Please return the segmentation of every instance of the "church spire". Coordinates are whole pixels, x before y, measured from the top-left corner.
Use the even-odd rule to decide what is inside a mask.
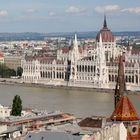
[[[104,21],[103,28],[107,28],[106,15],[104,13]]]
[[[124,60],[124,56],[120,56],[119,59],[118,71],[118,75],[116,83],[115,94],[114,93],[115,105],[115,109],[116,107],[116,106],[122,96],[123,96],[126,89],[125,85],[124,70],[124,63],[123,65]]]

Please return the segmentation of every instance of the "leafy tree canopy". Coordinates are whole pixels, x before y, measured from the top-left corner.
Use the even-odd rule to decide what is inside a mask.
[[[21,67],[18,67],[17,70],[17,76],[22,76],[23,70]]]
[[[22,101],[19,95],[16,95],[13,100],[12,108],[11,115],[16,116],[21,116],[22,106]]]
[[[10,78],[12,76],[16,76],[16,71],[13,69],[8,68],[5,64],[0,63],[0,77],[5,78]]]

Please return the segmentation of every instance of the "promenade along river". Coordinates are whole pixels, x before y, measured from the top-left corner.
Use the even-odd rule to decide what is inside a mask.
[[[102,93],[90,91],[78,90],[63,89],[43,88],[29,87],[19,86],[13,85],[15,86],[9,85],[0,85],[0,104],[7,106],[12,105],[12,101],[14,97],[16,94],[20,95],[23,102],[23,107],[27,107],[34,108],[51,111],[58,110],[65,112],[73,113],[76,117],[85,117],[89,116],[94,115],[110,116],[114,109],[114,104],[113,93]],[[140,94],[138,95],[129,95],[129,96],[137,111],[140,116]]]

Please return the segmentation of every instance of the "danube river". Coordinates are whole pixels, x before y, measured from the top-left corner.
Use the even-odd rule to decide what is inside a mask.
[[[110,116],[113,111],[114,107],[114,103],[113,94],[109,93],[102,93],[90,91],[78,90],[62,89],[44,88],[28,87],[13,85],[15,86],[9,85],[0,85],[0,104],[7,106],[12,105],[12,101],[14,97],[16,94],[20,95],[23,102],[23,107],[27,107],[34,108],[51,111],[58,110],[65,112],[73,113],[75,116],[80,117],[84,117],[94,115]],[[140,94],[138,95],[129,95],[129,96],[135,107],[139,115],[140,113]]]

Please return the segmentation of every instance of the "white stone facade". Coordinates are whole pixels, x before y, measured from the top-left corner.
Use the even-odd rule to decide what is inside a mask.
[[[126,140],[127,138],[127,131],[123,123],[117,123],[119,124],[115,124],[108,126],[106,126],[100,130],[97,130],[97,131],[93,133],[94,134],[90,136],[88,135],[83,136],[82,140]]]
[[[22,61],[23,75],[22,73],[23,82],[32,83],[38,83],[52,85],[78,86],[96,88],[114,88],[117,77],[118,71],[118,63],[115,59],[122,53],[121,48],[116,45],[115,41],[110,43],[111,42],[103,42],[102,39],[102,35],[100,35],[100,39],[99,42],[97,42],[96,46],[91,49],[81,48],[83,47],[78,47],[77,37],[75,34],[75,38],[73,42],[73,46],[70,47],[72,48],[64,48],[58,49],[57,53],[57,57],[50,57],[52,58],[42,57],[43,58],[36,57],[28,58]],[[130,49],[125,51],[126,56],[125,54],[126,61],[124,65],[125,65],[125,74],[126,84],[128,89],[134,89],[139,90],[140,78],[139,73],[140,75],[140,58],[138,54],[132,54],[133,49],[131,47]]]
[[[0,106],[0,118],[3,118],[11,116],[10,115],[11,109],[9,107],[5,107],[1,105]]]
[[[108,72],[106,64],[105,55],[105,49],[103,49],[102,38],[101,36],[100,41],[93,52],[93,56],[91,53],[90,55],[92,56],[85,56],[87,50],[85,50],[82,48],[78,47],[77,37],[75,34],[75,38],[73,42],[73,46],[66,52],[66,56],[64,52],[63,54],[65,55],[60,55],[62,52],[62,50],[58,50],[58,54],[57,58],[34,58],[23,60],[22,59],[23,76],[22,74],[23,82],[36,83],[43,83],[45,84],[46,82],[55,81],[60,82],[60,86],[62,81],[63,82],[65,83],[69,82],[72,86],[75,82],[75,85],[82,82],[89,83],[93,85],[100,86],[100,87],[106,85],[108,82]]]

